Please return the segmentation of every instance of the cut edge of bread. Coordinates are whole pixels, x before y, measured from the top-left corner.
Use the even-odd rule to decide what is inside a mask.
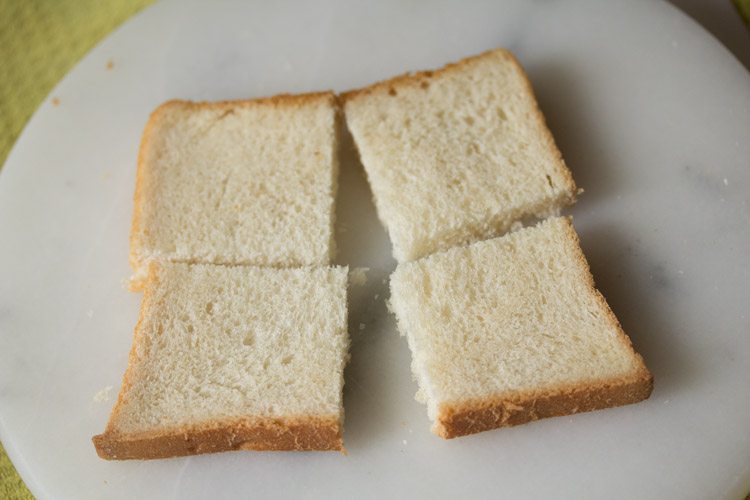
[[[409,254],[401,248],[393,244],[393,255],[399,263],[406,263],[425,258],[438,253],[507,235],[517,228],[530,227],[551,217],[559,217],[562,209],[576,203],[576,194],[563,190],[545,197],[535,204],[526,205],[510,213],[510,217],[499,215],[490,218],[485,221],[477,219],[467,221],[463,226],[455,227],[447,226],[435,233],[436,237],[431,240],[427,238],[418,240],[418,247],[424,251],[417,254]]]
[[[338,96],[332,91],[324,91],[300,94],[281,94],[269,97],[253,99],[214,101],[169,100],[161,104],[151,113],[144,129],[137,158],[136,183],[133,201],[134,205],[129,242],[130,246],[129,261],[133,274],[128,283],[129,290],[136,292],[143,291],[148,274],[149,261],[160,259],[160,254],[142,254],[140,250],[143,246],[139,236],[140,232],[142,203],[141,202],[145,171],[146,155],[152,139],[154,130],[164,113],[173,108],[204,109],[224,109],[228,112],[237,107],[269,106],[276,107],[300,107],[309,103],[328,103],[335,111],[335,129],[334,133],[335,141],[334,148],[338,149],[338,136],[341,125]],[[203,263],[221,265],[264,265],[263,263],[243,262],[204,262],[197,260],[175,260],[173,261],[194,264]],[[334,151],[334,176],[332,198],[336,200],[338,172],[339,169],[337,151]],[[331,246],[327,261],[316,263],[320,265],[330,265],[335,255],[335,246]],[[335,212],[331,222],[331,242],[335,242]],[[293,267],[280,265],[269,265],[265,267]]]
[[[309,415],[282,417],[249,417],[215,420],[157,431],[140,433],[120,433],[108,427],[105,432],[92,438],[97,453],[101,458],[112,460],[168,458],[172,457],[239,450],[272,451],[344,451],[341,420],[338,415],[324,416]]]
[[[497,428],[519,425],[543,418],[568,415],[636,403],[649,398],[653,388],[653,377],[644,365],[638,372],[628,377],[548,389],[541,391],[511,392],[486,398],[452,403],[443,403],[439,405],[437,418],[432,428],[432,432],[443,438],[448,439],[476,433]]]

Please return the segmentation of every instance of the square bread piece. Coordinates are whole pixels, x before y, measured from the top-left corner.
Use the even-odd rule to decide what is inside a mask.
[[[418,261],[399,265],[391,280],[391,302],[401,333],[406,335],[413,357],[412,370],[419,384],[418,398],[427,403],[434,433],[446,439],[505,426],[516,425],[541,418],[569,414],[637,402],[650,396],[653,379],[601,294],[596,289],[570,219],[554,217],[534,227],[521,230],[507,236],[439,253]]]
[[[275,269],[239,266],[235,267],[153,262],[150,268],[129,362],[120,394],[104,433],[93,438],[98,455],[107,459],[149,459],[233,450],[343,450],[342,432],[343,412],[342,404],[343,372],[348,356],[346,293],[347,268]]]
[[[511,53],[503,49],[496,49],[435,71],[406,75],[343,95],[345,115],[373,191],[377,211],[391,238],[395,258],[400,262],[413,260],[450,247],[497,236],[507,231],[514,222],[529,217],[544,217],[558,212],[560,208],[575,201],[577,188],[545,123],[526,75]]]
[[[327,92],[307,95],[282,95],[265,99],[227,102],[197,103],[185,101],[169,101],[154,111],[144,131],[138,163],[130,258],[135,275],[133,287],[137,289],[147,270],[148,261],[155,258],[177,262],[252,265],[283,267],[330,264],[334,251],[333,229],[334,205],[337,183],[337,110],[335,94]]]

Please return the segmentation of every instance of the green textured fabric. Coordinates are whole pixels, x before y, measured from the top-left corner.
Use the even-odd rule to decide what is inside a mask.
[[[13,144],[30,117],[58,81],[92,48],[103,38],[124,21],[154,0],[0,0],[0,167],[4,162]],[[0,443],[0,498],[11,500],[33,498],[18,475]]]
[[[0,0],[0,166],[4,162],[11,147],[32,114],[58,81],[98,42],[125,20],[154,0]]]
[[[736,7],[740,15],[743,19],[748,27],[750,29],[750,0],[733,0],[734,4]],[[750,493],[746,499],[746,500],[750,500]]]
[[[25,500],[34,498],[18,475],[13,465],[7,455],[1,443],[0,444],[0,498],[10,500]]]

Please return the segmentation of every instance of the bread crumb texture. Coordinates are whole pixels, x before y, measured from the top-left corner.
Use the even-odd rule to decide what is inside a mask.
[[[396,78],[343,95],[345,114],[374,194],[377,211],[391,238],[395,257],[400,262],[417,259],[439,250],[496,236],[507,231],[513,222],[528,216],[543,217],[557,213],[560,208],[575,201],[576,187],[539,110],[530,84],[522,68],[507,50],[497,49],[432,72],[421,72]]]
[[[145,129],[140,150],[131,243],[131,264],[136,275],[135,288],[145,277],[148,261],[156,258],[187,263],[239,264],[284,267],[329,264],[333,254],[333,223],[337,176],[337,126],[335,97],[331,92],[293,96],[284,95],[261,100],[202,103],[170,100],[155,111]]]
[[[105,458],[151,458],[236,449],[341,449],[343,371],[348,355],[346,298],[347,268],[276,269],[240,266],[236,267],[153,262],[150,268],[129,362],[120,394],[104,434],[94,438],[98,453]]]
[[[406,335],[412,355],[412,369],[419,385],[418,398],[427,404],[434,432],[448,438],[547,417],[636,402],[649,397],[653,379],[602,296],[596,289],[570,219],[557,217],[500,238],[448,250],[417,261],[399,265],[391,280],[391,302],[401,332]]]
[[[366,285],[368,279],[367,274],[371,268],[365,267],[354,267],[350,272],[349,279],[351,284],[357,286],[362,286]]]

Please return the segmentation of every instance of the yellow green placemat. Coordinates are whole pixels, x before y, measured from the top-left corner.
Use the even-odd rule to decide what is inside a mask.
[[[13,144],[35,110],[60,79],[92,48],[103,38],[121,23],[154,0],[0,0],[0,167],[4,162]],[[11,500],[33,498],[18,475],[0,443],[0,498]]]
[[[0,166],[4,162],[11,147],[32,114],[58,81],[98,42],[130,16],[154,0],[0,0]]]
[[[5,499],[32,499],[33,497],[28,490],[21,479],[16,472],[11,462],[7,456],[0,442],[0,498]]]
[[[738,12],[748,26],[750,28],[750,0],[732,0]],[[747,499],[750,499],[750,495],[748,495]]]

